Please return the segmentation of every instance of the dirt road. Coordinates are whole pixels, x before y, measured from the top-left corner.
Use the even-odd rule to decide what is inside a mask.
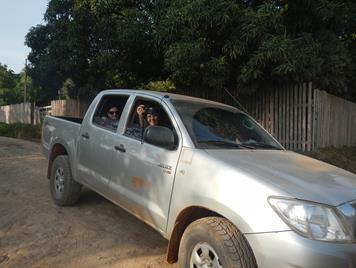
[[[49,182],[46,178],[46,160],[41,154],[39,144],[31,142],[0,137],[0,267],[152,267],[176,267],[165,263],[165,254],[167,243],[158,233],[126,212],[90,190],[84,189],[79,204],[73,207],[58,207],[52,203],[49,191]]]

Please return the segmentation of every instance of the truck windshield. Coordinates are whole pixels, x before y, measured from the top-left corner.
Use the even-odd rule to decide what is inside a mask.
[[[177,100],[171,99],[172,103],[175,107],[197,148],[206,149],[265,149],[284,150],[281,146],[262,128],[249,116],[233,107],[215,103],[184,100]]]

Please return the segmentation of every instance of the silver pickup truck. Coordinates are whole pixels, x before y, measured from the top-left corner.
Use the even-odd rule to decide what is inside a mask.
[[[101,92],[91,104],[83,120],[79,119],[49,116],[44,119],[42,134],[42,148],[48,159],[48,175],[53,201],[59,206],[72,205],[78,201],[82,185],[87,186],[147,223],[169,240],[166,260],[170,263],[178,262],[178,267],[270,267],[346,268],[356,267],[356,175],[331,165],[286,150],[252,118],[241,110],[216,102],[179,95],[137,90],[107,90]]]

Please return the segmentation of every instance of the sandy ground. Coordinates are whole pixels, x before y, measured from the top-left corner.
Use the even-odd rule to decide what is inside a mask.
[[[46,178],[46,159],[42,156],[39,144],[31,142],[0,137],[0,267],[151,267],[176,267],[165,263],[165,253],[168,242],[161,237],[158,233],[123,210],[90,190],[84,189],[79,204],[72,207],[58,207],[52,203],[49,190],[49,182]]]

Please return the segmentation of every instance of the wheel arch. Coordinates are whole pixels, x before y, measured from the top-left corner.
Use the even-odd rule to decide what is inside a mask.
[[[174,227],[170,237],[167,252],[167,263],[173,263],[177,262],[178,258],[178,254],[180,243],[182,236],[188,225],[197,220],[202,218],[214,216],[226,218],[218,213],[207,208],[199,206],[192,206],[184,209],[180,212],[175,221]]]
[[[50,152],[47,171],[47,178],[49,179],[51,175],[51,171],[53,162],[56,157],[60,155],[68,155],[69,157],[68,151],[63,144],[59,143],[55,143],[52,147],[52,148]]]
[[[169,243],[167,251],[167,261],[172,264],[178,260],[178,254],[180,243],[182,236],[188,225],[197,220],[205,217],[209,217],[214,216],[223,218],[229,221],[242,233],[249,233],[254,231],[251,225],[245,220],[243,216],[238,213],[230,207],[221,202],[210,198],[200,198],[200,202],[190,206],[183,206],[180,210],[173,209],[171,213],[171,219],[168,224],[167,231],[167,238],[169,239]],[[194,202],[190,202],[191,205]]]

